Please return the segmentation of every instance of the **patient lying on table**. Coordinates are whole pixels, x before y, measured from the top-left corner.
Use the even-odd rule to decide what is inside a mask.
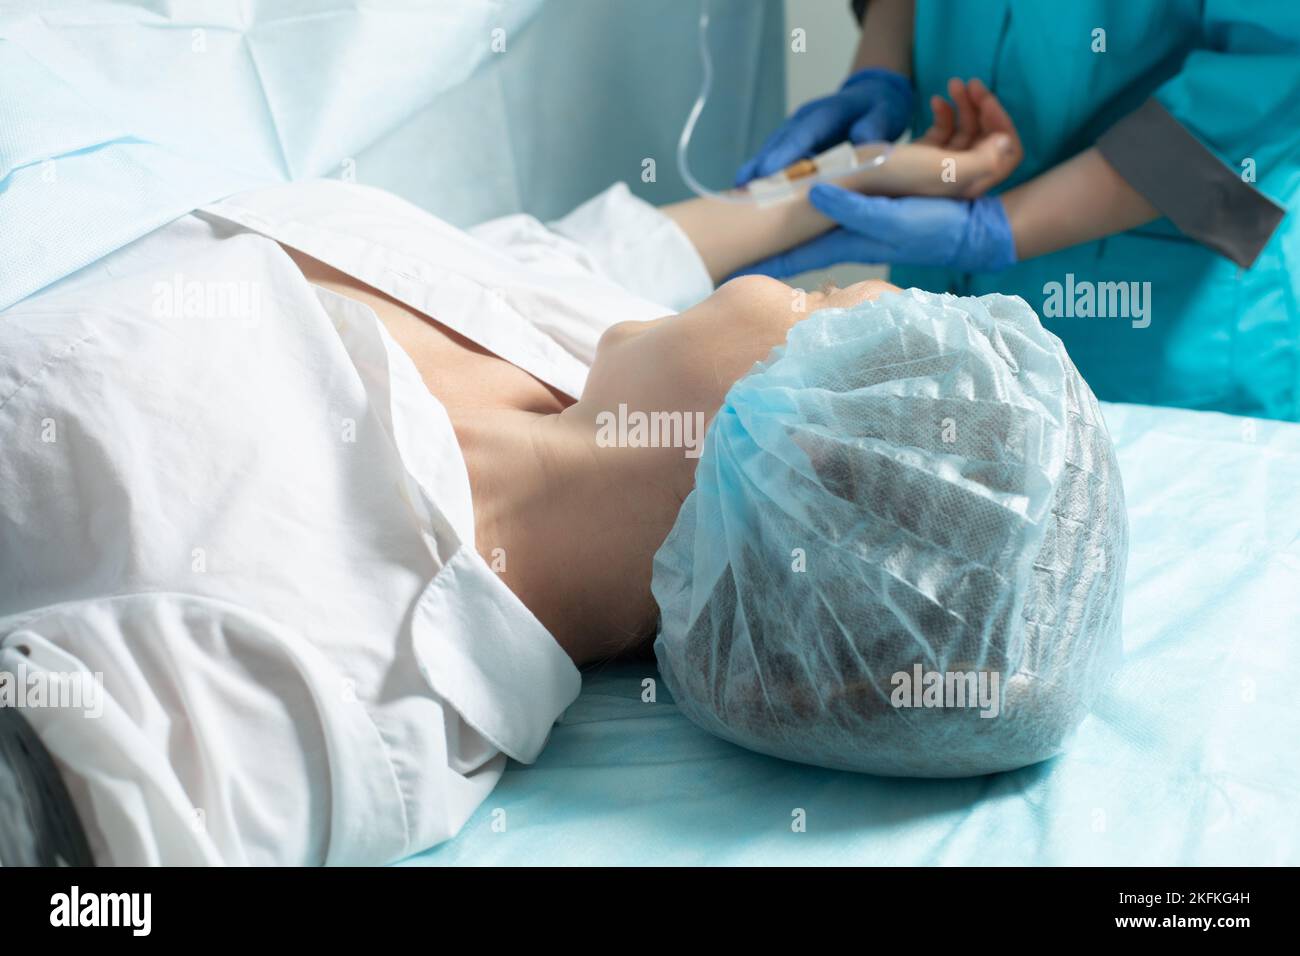
[[[785,339],[792,326],[818,310],[853,307],[896,287],[876,281],[806,293],[764,276],[746,276],[725,283],[709,296],[707,289],[748,264],[815,237],[831,224],[804,200],[763,208],[695,199],[660,209],[679,227],[695,253],[669,284],[681,287],[703,266],[709,277],[676,296],[684,311],[647,320],[601,316],[602,333],[579,400],[432,317],[286,244],[286,250],[311,282],[371,306],[447,411],[468,469],[474,497],[477,549],[488,561],[498,549],[511,557],[499,573],[579,665],[620,653],[652,634],[658,614],[649,589],[650,561],[693,486],[696,460],[680,449],[595,448],[601,414],[618,408],[681,413],[687,428],[698,414],[712,420],[730,386]],[[884,166],[852,174],[842,184],[881,194],[975,195],[1009,175],[1021,157],[1014,128],[991,93],[976,80],[979,110],[961,111],[969,125],[959,129],[950,110],[920,142],[901,147]],[[591,248],[606,246],[608,272],[648,296],[661,295],[672,249],[636,247],[640,222],[619,221],[637,202],[618,191],[599,198],[558,226],[561,233],[581,233],[598,217],[607,234],[579,237]],[[671,242],[679,238],[657,215],[644,227]],[[942,176],[944,159],[956,157],[956,179]]]
[[[962,300],[871,282],[806,294],[763,276],[713,283],[830,225],[802,200],[766,209],[692,201],[657,210],[616,186],[549,227],[518,215],[462,232],[383,192],[320,181],[241,194],[183,218],[10,313],[0,335],[1,366],[30,373],[2,410],[4,429],[59,438],[16,443],[0,463],[0,486],[20,489],[6,506],[0,563],[23,570],[0,583],[0,652],[7,667],[103,675],[100,719],[45,709],[28,717],[58,766],[99,863],[371,863],[395,860],[455,834],[498,781],[507,756],[530,762],[579,688],[578,666],[655,646],[664,678],[687,716],[716,733],[763,752],[849,769],[922,775],[985,773],[1049,757],[1084,713],[1116,650],[1126,534],[1119,475],[1094,399],[1060,347],[1019,299]],[[1005,178],[1020,157],[1014,130],[986,89],[971,87],[976,127],[940,128],[850,184],[883,193],[973,194]],[[989,706],[964,708],[949,698],[964,686]],[[939,175],[947,157],[956,158],[956,184]]]

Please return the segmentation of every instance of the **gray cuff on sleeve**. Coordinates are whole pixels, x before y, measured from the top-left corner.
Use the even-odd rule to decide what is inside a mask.
[[[1187,236],[1246,268],[1251,266],[1283,217],[1286,211],[1240,178],[1232,169],[1222,163],[1153,97],[1110,128],[1096,143],[1100,152],[1119,174]]]

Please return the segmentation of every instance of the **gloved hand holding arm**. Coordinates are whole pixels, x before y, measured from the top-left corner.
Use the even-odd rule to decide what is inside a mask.
[[[865,196],[832,185],[819,184],[810,191],[809,202],[824,215],[840,224],[838,229],[802,245],[741,270],[741,274],[758,273],[783,278],[845,262],[945,267],[967,272],[994,272],[1022,260],[1132,229],[1158,217],[1158,211],[1114,170],[1095,147],[1000,196],[967,199]]]
[[[936,123],[923,138],[897,146],[883,166],[857,169],[836,181],[855,192],[819,185],[810,192],[764,208],[748,203],[731,204],[700,198],[662,207],[691,240],[714,281],[718,283],[746,265],[784,250],[792,250],[749,269],[783,276],[804,270],[798,265],[807,255],[857,254],[856,239],[840,228],[829,251],[822,248],[826,239],[807,242],[835,227],[837,217],[855,215],[855,208],[842,209],[836,197],[863,198],[858,191],[872,197],[907,196],[909,203],[926,203],[920,196],[973,197],[1005,179],[1017,166],[1023,153],[1017,132],[996,98],[982,90],[979,108],[965,85],[955,79],[950,87],[956,107],[936,96],[932,103]],[[934,227],[943,228],[947,217],[939,216]],[[840,248],[847,240],[853,249]],[[942,212],[947,206],[932,207]]]
[[[998,271],[1024,259],[1133,228],[1159,216],[1155,208],[1114,170],[1095,147],[997,197],[981,195],[992,184],[988,178],[969,182],[961,198],[863,196],[833,185],[819,184],[808,194],[811,205],[841,227],[829,233],[741,271],[785,277],[846,262],[941,267],[974,272]],[[1010,119],[991,92],[978,79],[965,86],[955,79],[948,84],[959,116],[956,131],[946,138],[946,149],[966,148],[972,136],[986,136],[989,130],[1015,130]],[[937,97],[933,103],[937,124],[921,143],[952,129],[952,107]]]
[[[848,139],[855,144],[897,139],[907,128],[911,119],[913,93],[910,80],[913,14],[913,0],[873,0],[867,6],[862,25],[862,32],[851,72],[839,91],[805,104],[782,124],[737,174],[736,185],[777,172],[801,158],[811,156]]]

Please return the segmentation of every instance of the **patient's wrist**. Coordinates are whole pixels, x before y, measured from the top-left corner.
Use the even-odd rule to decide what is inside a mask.
[[[956,159],[957,154],[941,155],[941,151],[907,142],[895,147],[887,160],[882,165],[855,170],[838,179],[831,180],[844,187],[868,195],[897,196],[911,195],[940,196],[956,195],[958,186],[950,176],[947,182],[944,176],[944,158]]]
[[[921,143],[906,143],[896,146],[886,162],[878,166],[856,170],[832,181],[848,189],[868,195],[974,198],[1002,179],[993,167],[988,153],[977,149],[947,150]]]

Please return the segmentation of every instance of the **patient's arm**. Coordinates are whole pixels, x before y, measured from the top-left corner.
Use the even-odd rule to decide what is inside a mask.
[[[1007,177],[1019,163],[1024,151],[1011,119],[990,91],[977,79],[967,85],[955,79],[948,84],[955,106],[936,96],[932,102],[936,122],[923,138],[896,147],[884,165],[852,172],[834,181],[841,185],[870,195],[920,195],[974,198]],[[699,198],[665,206],[662,210],[682,228],[698,251],[714,282],[719,282],[742,267],[808,241],[836,226],[806,200],[807,185],[799,187],[795,196],[766,207]]]

